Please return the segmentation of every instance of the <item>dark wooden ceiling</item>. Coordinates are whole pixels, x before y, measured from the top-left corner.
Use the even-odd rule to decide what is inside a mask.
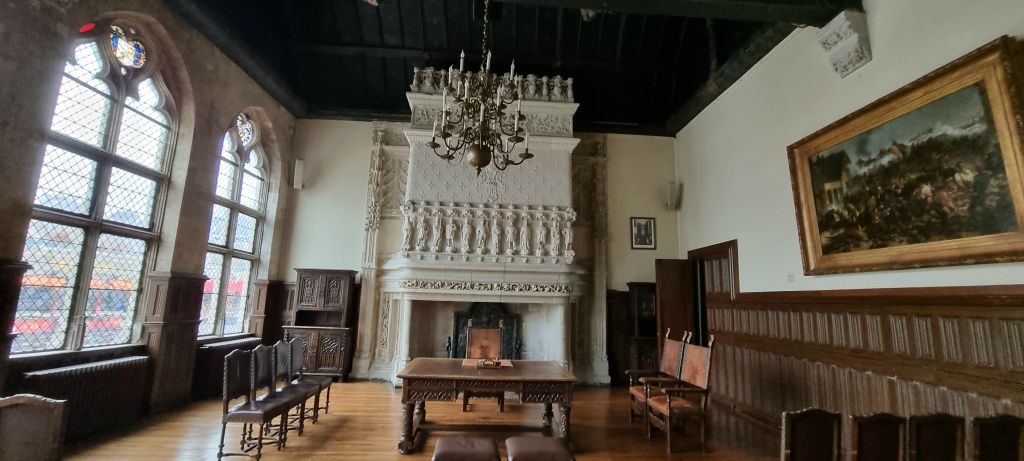
[[[517,73],[574,77],[576,101],[581,104],[576,117],[577,130],[673,135],[689,101],[695,100],[730,59],[751,61],[751,51],[757,57],[768,50],[750,50],[774,26],[773,43],[759,44],[768,49],[777,42],[779,19],[820,24],[850,2],[843,0],[510,0],[491,4],[493,68],[504,72],[515,58]],[[409,112],[405,97],[414,67],[457,65],[460,50],[467,52],[467,68],[479,66],[482,25],[482,2],[478,0],[379,0],[379,7],[360,0],[167,0],[298,116],[367,119],[405,119]],[[595,6],[611,9],[586,20],[579,8]]]

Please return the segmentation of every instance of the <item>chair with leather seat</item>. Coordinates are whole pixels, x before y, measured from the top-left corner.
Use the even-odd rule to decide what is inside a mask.
[[[286,446],[288,433],[287,414],[295,404],[296,397],[293,392],[283,393],[278,391],[277,385],[276,358],[273,347],[260,344],[252,350],[253,374],[253,391],[254,401],[266,407],[271,419],[281,417],[278,425],[268,424],[261,433],[250,437],[254,440],[258,438],[272,440],[279,451]]]
[[[1024,459],[1024,419],[1015,416],[1003,414],[994,416],[973,418],[971,422],[971,428],[973,444],[974,459],[989,461],[1019,461]]]
[[[885,413],[879,413],[874,415],[850,417],[850,461],[904,461],[905,457],[907,418]]]
[[[782,442],[782,461],[839,461],[840,453],[841,415],[816,408],[810,408],[799,411],[783,413]]]
[[[264,361],[257,363],[256,358],[252,352],[235,349],[224,358],[224,369],[222,403],[222,427],[217,459],[229,456],[242,456],[261,459],[264,442],[269,439],[263,435],[271,432],[270,426],[275,418],[281,417],[281,424],[285,424],[283,416],[287,407],[279,400],[260,400],[256,399],[257,385],[257,366],[270,365]],[[226,432],[228,423],[242,423],[242,433],[239,452],[224,452]],[[284,445],[280,438],[270,440],[279,449]],[[231,402],[243,397],[243,402],[232,405]],[[284,430],[279,428],[278,433],[284,435]],[[255,426],[257,435],[252,435]]]
[[[662,343],[662,349],[659,359],[659,370],[625,370],[629,383],[628,391],[630,400],[630,408],[629,421],[631,425],[635,417],[646,415],[646,398],[644,390],[645,383],[649,383],[653,386],[652,390],[656,395],[660,394],[660,385],[679,384],[682,369],[684,346],[692,336],[692,332],[684,332],[682,339],[678,341],[669,339],[671,329],[667,329]]]
[[[666,435],[667,452],[672,453],[672,433],[674,427],[683,427],[687,420],[696,419],[700,429],[700,441],[702,450],[707,451],[707,409],[710,398],[710,373],[714,335],[709,337],[708,346],[684,344],[681,375],[678,384],[661,385],[659,396],[650,394],[654,383],[644,383],[646,405],[645,428],[647,437],[651,439],[652,427],[662,430]]]
[[[909,418],[908,429],[908,444],[907,457],[908,461],[964,461],[964,418],[944,413],[937,413],[928,415],[914,415]]]
[[[329,410],[331,386],[334,380],[329,376],[315,375],[307,375],[304,370],[305,356],[305,346],[298,338],[294,338],[289,342],[290,358],[290,380],[294,383],[301,383],[316,386],[317,392],[313,395],[314,401],[312,407],[307,407],[305,410],[306,417],[311,417],[314,424],[318,421],[318,415],[322,409],[325,414]],[[321,400],[325,390],[326,392],[325,404],[321,407]]]
[[[432,461],[500,461],[499,453],[495,442],[492,438],[457,436],[441,437],[437,442],[432,457]]]
[[[306,402],[311,398],[319,393],[319,387],[315,384],[311,383],[293,382],[292,375],[292,363],[290,344],[282,340],[280,340],[272,346],[275,358],[274,378],[277,394],[290,402],[290,408],[287,416],[289,428],[297,430],[298,435],[302,435],[304,430],[304,423],[307,418],[306,409]],[[293,414],[291,410],[296,410]]]

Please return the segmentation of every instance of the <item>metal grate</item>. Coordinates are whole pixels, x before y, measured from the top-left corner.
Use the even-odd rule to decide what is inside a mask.
[[[232,247],[236,250],[250,253],[254,253],[254,247],[256,234],[257,220],[256,218],[243,213],[237,213],[234,237]]]
[[[250,275],[252,265],[250,261],[244,259],[232,258],[230,267],[227,288],[226,304],[224,310],[224,334],[240,333],[244,328],[244,318],[247,305]]]
[[[227,241],[231,210],[225,206],[214,204],[213,207],[210,231],[208,241],[211,244],[225,246]]]
[[[129,341],[141,284],[142,273],[147,241],[108,234],[101,234],[98,240],[94,265],[85,307],[85,332],[83,345],[86,347],[127,343]]]
[[[204,284],[203,296],[200,315],[200,322],[198,332],[200,336],[210,335],[214,333],[215,328],[218,297],[221,287],[221,281],[224,262],[224,257],[222,254],[207,252],[204,265],[204,274],[208,279]]]
[[[58,148],[51,145],[47,145],[34,203],[40,206],[57,209],[77,214],[88,215],[91,211],[93,199],[97,166],[96,162],[69,151]]]
[[[79,271],[79,264],[85,233],[84,229],[32,219],[22,259],[33,266],[24,276],[12,332],[16,335],[12,347],[13,353],[60,349],[64,344],[74,287]]]
[[[146,229],[151,227],[157,185],[155,181],[117,168],[113,168],[111,174],[107,197],[103,215],[104,219]]]

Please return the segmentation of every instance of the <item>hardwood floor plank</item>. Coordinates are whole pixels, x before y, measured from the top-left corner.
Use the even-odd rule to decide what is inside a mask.
[[[677,448],[684,450],[670,456],[666,454],[664,436],[656,432],[652,441],[643,437],[642,423],[638,421],[631,426],[627,423],[628,402],[625,390],[618,388],[592,388],[580,387],[575,394],[572,416],[572,438],[579,461],[629,460],[634,461],[667,460],[746,461],[777,459],[779,434],[714,405],[711,417],[711,453],[700,453],[696,441],[696,428],[689,430]],[[303,437],[290,432],[287,447],[281,451],[270,448],[264,452],[263,460],[384,460],[409,461],[430,459],[434,444],[439,437],[456,433],[431,433],[423,442],[423,451],[410,455],[400,455],[396,449],[401,422],[400,391],[381,381],[335,384],[332,390],[331,413],[321,416],[318,425],[307,424]],[[69,447],[66,459],[73,461],[110,460],[215,460],[220,430],[220,401],[211,400],[191,404],[179,410],[147,419],[135,429],[83,445]],[[474,399],[469,414],[461,413],[461,402],[431,402],[427,403],[427,417],[430,422],[505,424],[540,423],[542,407],[535,405],[518,405],[507,399],[505,414],[499,413],[495,400]],[[241,426],[232,424],[228,429],[227,446],[236,448]],[[498,440],[504,456],[503,439],[513,434],[473,431],[473,436],[491,436]]]

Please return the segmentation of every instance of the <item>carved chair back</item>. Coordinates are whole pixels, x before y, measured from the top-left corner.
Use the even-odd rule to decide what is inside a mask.
[[[279,382],[286,384],[291,380],[291,352],[289,343],[279,339],[272,347],[275,359],[274,376],[274,380],[275,384]]]
[[[712,355],[712,348],[715,336],[711,335],[708,342],[708,347],[691,344],[685,344],[683,353],[682,364],[682,370],[680,379],[686,383],[706,390],[710,389],[710,375]]]
[[[841,418],[840,414],[818,409],[805,409],[798,412],[783,412],[782,445],[782,461],[838,461],[840,454],[839,444],[841,431]]]
[[[906,431],[906,418],[886,413],[879,413],[874,415],[862,416],[854,416],[850,417],[851,429],[851,461],[904,461],[905,457]]]
[[[466,358],[471,359],[501,359],[505,358],[502,350],[504,326],[504,320],[499,321],[498,328],[486,328],[474,327],[472,319],[468,322],[466,336],[467,340],[466,351]]]
[[[28,459],[44,461],[59,460],[64,440],[65,424],[65,400],[55,400],[33,394],[18,394],[10,397],[0,398],[0,454],[5,459]]]
[[[290,378],[298,378],[302,376],[303,372],[303,365],[305,361],[305,346],[298,338],[294,338],[289,342],[290,360]]]
[[[261,344],[252,350],[253,373],[252,382],[252,388],[253,400],[256,394],[263,388],[267,388],[270,395],[274,394],[276,390],[274,383],[276,365],[275,361],[274,352],[272,347]]]
[[[975,460],[1019,460],[1024,459],[1024,419],[1010,415],[997,415],[992,417],[974,418],[971,422]]]
[[[235,399],[244,396],[247,402],[251,400],[251,387],[252,365],[251,352],[239,349],[235,349],[224,357],[223,395],[222,393],[223,406],[223,413],[227,414],[230,402]]]
[[[941,413],[937,414],[913,416],[909,417],[908,432],[908,460],[913,461],[964,461],[964,421],[962,417]]]

